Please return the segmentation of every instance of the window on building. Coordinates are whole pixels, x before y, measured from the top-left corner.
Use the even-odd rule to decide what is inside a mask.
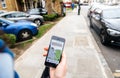
[[[6,8],[6,0],[1,0],[2,8]]]

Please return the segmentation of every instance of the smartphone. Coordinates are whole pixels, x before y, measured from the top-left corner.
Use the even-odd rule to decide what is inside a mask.
[[[50,41],[48,52],[47,57],[46,55],[45,65],[49,67],[53,67],[56,68],[56,66],[60,63],[62,55],[62,54],[64,47],[65,43],[65,39],[60,37],[54,36],[53,35]]]

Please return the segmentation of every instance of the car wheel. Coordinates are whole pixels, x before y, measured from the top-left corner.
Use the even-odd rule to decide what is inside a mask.
[[[106,32],[104,31],[106,30],[101,30],[100,34],[100,38],[101,42],[103,45],[107,45],[110,41]]]
[[[21,41],[27,40],[32,38],[32,32],[30,30],[24,29],[26,30],[21,30],[18,35],[18,39]]]
[[[40,26],[42,23],[40,19],[36,19],[35,18],[34,23],[38,25],[36,26]]]

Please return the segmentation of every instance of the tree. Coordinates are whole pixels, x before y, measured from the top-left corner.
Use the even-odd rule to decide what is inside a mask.
[[[48,10],[48,14],[52,14],[54,11],[52,7],[52,0],[46,0],[46,9]]]
[[[60,16],[62,12],[61,13],[62,9],[61,11],[61,1],[59,0],[54,0],[53,5],[53,7],[56,13],[57,12]]]
[[[48,14],[51,14],[55,12],[59,14],[60,16],[61,14],[61,0],[46,0],[46,7],[48,11]]]

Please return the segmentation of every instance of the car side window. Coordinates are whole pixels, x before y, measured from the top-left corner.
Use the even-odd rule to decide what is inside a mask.
[[[41,12],[44,10],[41,8],[38,10]]]
[[[33,9],[33,11],[38,12],[41,10],[39,9]]]
[[[16,18],[16,13],[13,13],[11,14],[12,18]]]
[[[12,18],[12,16],[13,15],[10,14],[6,15],[2,16],[2,17],[7,18]]]
[[[19,12],[21,13],[17,13],[16,12],[15,17],[26,17],[26,15],[27,14],[23,13]]]

